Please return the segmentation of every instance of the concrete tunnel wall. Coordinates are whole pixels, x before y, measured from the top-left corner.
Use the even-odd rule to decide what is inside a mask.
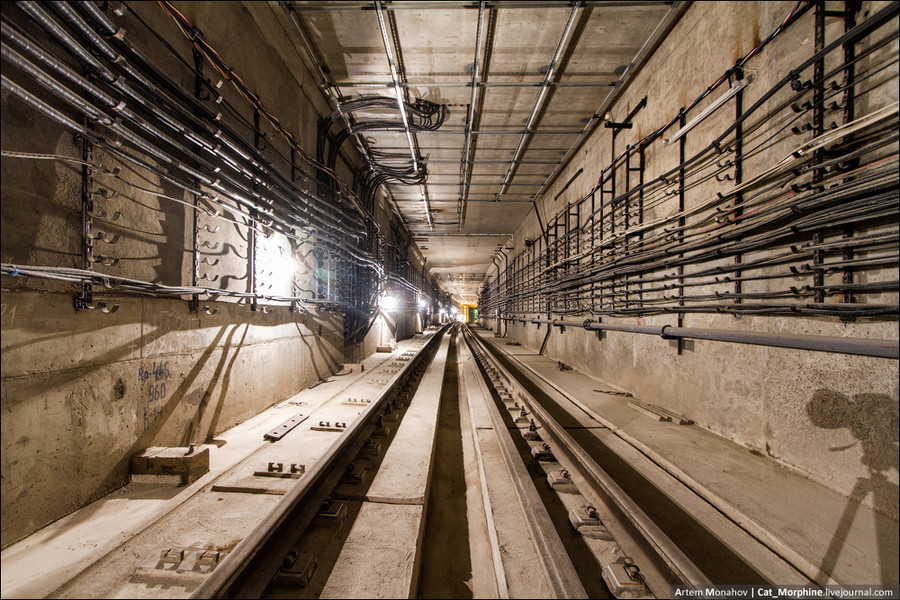
[[[549,326],[482,319],[482,323],[530,348],[634,394],[637,398],[668,408],[717,433],[802,472],[828,486],[898,518],[898,373],[896,360],[698,340],[691,341],[680,355],[674,342],[655,336],[609,331],[598,341],[596,333],[570,327],[564,330]],[[598,128],[538,201],[542,225],[589,192],[613,157],[665,123],[778,26],[794,6],[794,2],[702,2],[694,3],[611,109],[611,121],[621,121],[646,95],[647,105],[635,115],[633,129],[621,131],[612,147],[612,129]],[[685,314],[682,326],[745,331],[897,340],[898,326],[896,318],[865,318],[846,323],[835,317],[725,315]],[[745,91],[744,106],[749,106],[793,68],[815,52],[812,10],[749,62],[746,70],[757,78]],[[860,117],[898,100],[897,64],[860,85],[869,92],[860,96],[857,107]],[[732,103],[714,113],[687,135],[686,157],[702,149],[735,119]],[[785,134],[769,151],[747,159],[744,166],[745,180],[768,168],[809,138]],[[679,164],[678,144],[655,143],[646,150],[646,182]],[[531,242],[541,237],[541,228],[533,210],[507,244],[509,260],[532,251]],[[676,323],[675,315],[651,315],[629,318],[602,317],[605,324],[661,326]],[[686,208],[705,200],[723,185],[714,180],[686,190]],[[893,34],[894,40],[867,60],[898,54],[897,18],[879,30],[876,40]],[[646,216],[647,220],[677,212],[677,196]],[[869,281],[897,281],[898,269],[894,266],[870,275]],[[828,19],[826,37],[829,42],[844,32],[841,19]],[[886,6],[887,2],[863,2],[859,21]],[[591,315],[553,315],[554,319],[580,322]],[[896,229],[896,218],[867,232]],[[784,89],[769,102],[773,106],[792,93]],[[747,282],[750,291],[765,291],[766,283]],[[896,304],[897,293],[884,293],[882,301]],[[563,192],[563,188],[581,168],[585,171]],[[697,106],[689,117],[711,103],[709,98]],[[515,316],[548,318],[547,312]],[[625,175],[622,166],[618,170],[620,192]],[[491,268],[488,280],[497,279],[497,269]],[[819,406],[828,406],[824,414],[814,414]],[[897,153],[896,142],[884,154]],[[829,400],[813,403],[814,396]]]
[[[129,457],[147,447],[211,443],[223,431],[375,352],[380,336],[409,337],[422,327],[412,310],[394,315],[387,331],[374,326],[360,346],[344,346],[342,314],[308,307],[293,313],[285,303],[262,303],[267,313],[223,297],[192,312],[183,300],[116,296],[114,291],[96,290],[95,300],[120,307],[115,313],[73,309],[74,284],[3,276],[2,289],[2,543],[4,547],[129,481]],[[149,171],[133,167],[98,149],[91,160],[106,167],[94,180],[95,230],[120,237],[116,244],[95,243],[95,255],[118,260],[115,264],[98,263],[94,269],[108,274],[176,286],[191,285],[193,238],[192,209],[176,201],[192,203],[192,197]],[[263,3],[209,3],[186,4],[186,14],[306,149],[315,149],[317,121],[331,110],[297,53],[279,54],[279,49],[293,48]],[[2,257],[9,263],[81,268],[81,168],[73,163],[2,157]],[[239,291],[248,291],[248,226],[211,217],[214,206],[204,205],[198,217],[201,285]],[[296,289],[315,290],[314,270],[327,268],[309,243],[292,245],[285,236],[258,237],[258,290],[277,295],[295,296]],[[2,149],[81,158],[81,143],[74,136],[5,92],[2,97]],[[194,75],[128,13],[121,17],[129,39],[189,91],[194,89]],[[136,6],[138,13],[189,61],[191,47],[158,5]],[[375,216],[389,240],[405,246],[410,263],[421,272],[422,259],[413,242],[395,236],[402,227],[381,197]],[[338,166],[340,178],[349,183],[360,160],[348,143]],[[253,109],[226,83],[219,90],[252,125]],[[6,3],[2,11],[40,40],[48,38]],[[264,155],[287,154],[287,145],[269,128]],[[225,110],[222,118],[254,139],[252,131]],[[302,166],[309,178],[299,183],[314,191],[315,169]]]

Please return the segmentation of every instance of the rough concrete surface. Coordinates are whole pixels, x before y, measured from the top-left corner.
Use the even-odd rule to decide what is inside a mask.
[[[411,587],[414,577],[417,549],[424,509],[423,504],[385,504],[365,501],[342,549],[341,555],[330,576],[320,597],[325,598],[408,598],[413,591]]]
[[[264,312],[224,297],[212,302],[201,297],[200,311],[189,311],[185,300],[125,297],[97,285],[93,299],[117,310],[113,313],[73,309],[74,284],[4,275],[2,287],[3,516],[2,547],[126,483],[130,456],[148,447],[201,444],[264,409],[339,371],[342,363],[360,361],[373,352],[378,341],[373,330],[359,346],[343,346],[343,315],[311,307],[293,313],[285,303],[263,301]],[[124,162],[98,146],[90,160],[104,167],[95,171],[90,195],[94,204],[92,233],[107,236],[93,241],[95,263],[87,266],[96,272],[173,286],[201,285],[216,289],[294,296],[298,289],[316,290],[315,272],[325,266],[309,242],[292,246],[282,233],[256,236],[255,289],[250,290],[250,229],[232,206],[200,201],[195,237],[193,197],[155,171]],[[298,53],[285,39],[264,34],[271,26],[271,11],[254,5],[197,3],[183,8],[192,20],[303,146],[315,148],[317,119],[331,109]],[[82,168],[75,163],[3,156],[2,251],[4,263],[82,269]],[[83,143],[9,94],[3,93],[2,149],[81,159]],[[126,30],[129,41],[186,90],[193,90],[196,76],[129,12],[108,15]],[[139,5],[133,11],[184,57],[191,58],[190,45],[158,5]],[[220,92],[234,111],[223,110],[222,119],[254,141],[245,124],[253,121],[253,107],[228,84]],[[62,57],[63,53],[17,7],[4,5],[3,14]],[[399,340],[420,328],[412,311],[397,312],[388,335]],[[262,152],[280,170],[289,150],[270,130]],[[304,162],[293,172],[299,189],[315,189],[314,168]],[[337,167],[342,179],[351,182],[357,157],[349,150]],[[374,217],[392,242],[397,218],[382,209]],[[193,250],[199,259],[194,281]]]
[[[697,340],[680,354],[669,340],[655,336],[609,331],[600,342],[594,333],[568,327],[567,331],[530,324],[491,322],[493,329],[543,354],[692,419],[700,425],[799,470],[827,486],[896,518],[898,486],[896,416],[900,387],[896,360],[773,348]],[[693,4],[611,110],[613,119],[622,117],[646,95],[648,105],[635,115],[633,129],[622,131],[613,144],[611,129],[598,128],[538,202],[542,225],[565,210],[568,203],[586,196],[596,184],[601,171],[620,151],[662,125],[778,25],[794,7],[794,2],[741,3],[719,2]],[[895,318],[843,322],[834,317],[732,316],[699,313],[684,315],[682,326],[760,332],[897,340],[898,330]],[[745,109],[813,51],[813,19],[811,11],[745,65],[756,79],[743,94]],[[865,83],[858,115],[896,99],[897,67],[892,67]],[[749,155],[743,167],[745,178],[769,167],[775,158],[785,156],[797,146],[799,137],[786,132],[773,137],[764,151]],[[732,111],[721,108],[687,135],[686,156],[699,150],[735,119]],[[647,148],[645,181],[651,181],[678,163],[677,144],[655,143]],[[518,254],[527,255],[526,241],[541,238],[539,221],[532,212],[507,243],[510,264]],[[676,315],[650,315],[632,318],[602,318],[606,323],[649,326],[676,325]],[[715,177],[686,191],[686,207],[701,202],[719,190]],[[677,194],[645,213],[646,221],[677,211]],[[780,283],[747,281],[743,291],[763,293],[779,289]],[[840,19],[826,19],[826,40],[842,34]],[[784,88],[765,105],[773,110],[793,92]],[[882,2],[863,3],[861,19],[887,6]],[[893,267],[874,273],[873,279],[897,279],[897,270]],[[896,293],[871,296],[870,302],[896,302]],[[896,20],[873,38],[896,35]],[[564,184],[582,167],[585,171],[563,192]],[[624,190],[624,166],[618,167],[618,189]],[[896,44],[889,44],[878,57],[896,53]],[[579,321],[591,315],[553,317]],[[491,268],[487,280],[495,280],[498,270]],[[547,318],[547,313],[524,316]],[[703,109],[709,98],[693,110]],[[803,285],[800,277],[791,285]]]
[[[449,336],[445,336],[440,345],[437,354],[428,367],[406,411],[381,465],[365,496],[370,502],[424,504],[430,481],[435,439],[447,352],[450,343]]]

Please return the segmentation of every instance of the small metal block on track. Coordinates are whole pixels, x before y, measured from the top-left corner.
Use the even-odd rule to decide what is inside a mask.
[[[371,400],[366,398],[349,398],[341,403],[347,405],[355,405],[353,406],[362,405],[367,405],[371,403]]]
[[[605,565],[602,570],[602,578],[609,588],[610,592],[617,598],[649,598],[653,597],[643,582],[637,566],[627,557],[617,562]]]
[[[548,483],[551,488],[558,492],[561,491],[574,491],[576,488],[567,470],[561,470],[548,473],[547,478]]]
[[[532,457],[540,461],[551,461],[556,460],[549,445],[545,443],[541,445],[533,447],[531,450]]]
[[[521,435],[525,440],[534,441],[539,441],[541,438],[538,432],[538,428],[532,420],[528,428],[526,429],[521,429]]]
[[[581,534],[592,539],[606,540],[610,541],[613,539],[607,528],[603,524],[598,515],[595,508],[588,505],[577,508],[574,508],[569,511],[569,520],[571,525]]]
[[[366,439],[363,446],[360,450],[360,454],[371,456],[376,456],[380,455],[381,451],[381,443],[377,441],[370,437]]]
[[[227,553],[207,548],[189,547],[170,547],[161,549],[159,556],[150,559],[139,565],[135,573],[132,577],[132,582],[141,582],[162,585],[193,585],[200,581],[197,577],[202,577],[213,571]]]
[[[307,587],[315,572],[318,565],[316,557],[310,553],[304,552],[297,552],[291,551],[286,558],[282,567],[277,574],[275,579],[276,583],[295,585],[301,587]]]
[[[183,562],[185,555],[185,550],[176,548],[166,548],[161,551],[159,561],[157,564],[156,568],[163,570],[176,569]]]
[[[341,479],[345,482],[354,483],[359,483],[363,481],[368,473],[367,469],[351,463],[347,468]]]
[[[335,432],[342,432],[346,430],[347,426],[346,422],[337,422],[325,421],[323,420],[319,422],[318,426],[313,426],[309,428],[312,430],[318,431]]]
[[[298,425],[307,419],[309,417],[302,413],[298,413],[279,426],[263,435],[264,439],[272,441],[277,441]]]
[[[254,472],[254,476],[264,477],[287,478],[296,479],[302,477],[306,470],[305,464],[276,462],[269,462],[266,471],[258,471]],[[286,463],[290,465],[285,469]]]
[[[385,436],[390,435],[391,430],[390,426],[385,424],[383,419],[380,416],[376,421],[376,426],[374,430],[372,435]]]
[[[341,522],[346,518],[348,511],[346,504],[342,502],[338,502],[328,499],[323,504],[317,516],[323,518],[336,520]]]
[[[200,572],[207,573],[215,569],[222,557],[222,553],[214,550],[208,550],[195,553],[195,562],[193,570]]]

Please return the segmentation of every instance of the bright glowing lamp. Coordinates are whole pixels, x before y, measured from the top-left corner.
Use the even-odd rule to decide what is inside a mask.
[[[391,311],[396,309],[398,304],[397,299],[391,296],[382,296],[379,300],[379,305],[382,310],[387,311]]]

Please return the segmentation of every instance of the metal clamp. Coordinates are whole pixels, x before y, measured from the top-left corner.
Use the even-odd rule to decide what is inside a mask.
[[[678,336],[672,335],[667,333],[667,330],[674,326],[667,324],[662,327],[659,335],[663,339],[669,340],[674,339],[678,339]]]

